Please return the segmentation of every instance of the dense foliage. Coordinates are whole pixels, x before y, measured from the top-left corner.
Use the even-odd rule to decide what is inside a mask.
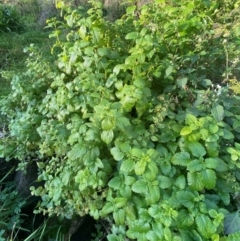
[[[16,8],[8,6],[5,6],[0,4],[0,32],[19,32],[23,31],[24,27],[23,23],[20,20],[20,15]]]
[[[122,18],[112,23],[104,18],[100,2],[91,1],[92,7],[87,13],[81,8],[72,11],[59,4],[65,14],[63,21],[51,20],[48,27],[56,28],[50,36],[57,39],[52,51],[56,54],[51,61],[43,57],[32,45],[29,49],[28,71],[14,75],[5,72],[6,78],[12,78],[12,92],[6,100],[1,110],[9,119],[8,134],[2,139],[1,156],[20,159],[19,168],[24,168],[28,160],[36,160],[39,168],[39,181],[44,181],[45,185],[36,189],[32,188],[32,194],[43,197],[38,211],[70,218],[76,215],[90,214],[96,219],[103,218],[109,222],[107,238],[111,241],[130,240],[149,241],[231,240],[231,235],[225,239],[224,234],[231,234],[237,236],[239,217],[237,212],[240,174],[239,168],[240,146],[240,117],[238,109],[240,99],[230,91],[227,85],[229,80],[237,78],[237,61],[239,53],[239,1],[204,1],[196,0],[172,1],[156,0],[152,3],[144,5],[139,10],[133,3]],[[224,217],[227,221],[224,228]]]

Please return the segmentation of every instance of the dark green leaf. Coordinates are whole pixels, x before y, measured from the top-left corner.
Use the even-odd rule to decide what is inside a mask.
[[[180,88],[184,89],[187,83],[188,79],[185,77],[183,78],[177,79],[177,83]]]
[[[166,176],[161,175],[160,174],[157,178],[159,182],[159,185],[161,189],[166,189],[172,186],[172,179]]]
[[[175,165],[186,166],[191,162],[190,156],[188,152],[182,152],[180,153],[176,153],[173,157],[172,161]]]
[[[238,232],[240,231],[240,220],[239,211],[237,211],[232,213],[226,214],[224,222],[224,232],[226,235]]]
[[[195,195],[188,191],[185,191],[181,190],[183,191],[178,191],[176,195],[177,198],[180,203],[184,206],[190,209],[192,209],[194,207],[194,203]]]
[[[190,142],[188,145],[188,146],[192,153],[192,155],[199,158],[204,156],[206,153],[206,151],[202,144],[201,144],[198,142]]]
[[[220,105],[216,105],[218,106],[213,107],[211,111],[212,114],[216,121],[221,122],[224,117],[224,108]]]

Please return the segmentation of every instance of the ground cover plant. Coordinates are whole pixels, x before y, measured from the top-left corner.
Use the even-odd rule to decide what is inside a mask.
[[[217,0],[219,1],[172,1],[156,0],[139,8],[131,1],[126,13],[119,19],[114,22],[108,21],[103,15],[102,4],[91,0],[92,7],[87,12],[81,7],[73,10],[65,7],[63,2],[57,3],[64,17],[62,21],[54,19],[49,22],[49,27],[55,29],[50,36],[56,40],[51,61],[43,56],[39,50],[33,46],[28,48],[29,57],[26,63],[27,72],[5,75],[11,79],[12,91],[1,109],[9,120],[8,131],[1,145],[1,155],[10,159],[16,157],[19,161],[19,168],[24,169],[29,160],[36,160],[39,168],[39,180],[45,184],[36,189],[32,187],[32,194],[43,198],[37,211],[70,219],[77,215],[83,216],[89,214],[96,219],[103,219],[107,222],[105,234],[110,241],[131,240],[170,241],[215,240],[236,240],[239,236],[239,197],[240,117],[238,108],[240,99],[228,86],[229,81],[238,79],[239,33],[239,1]]]

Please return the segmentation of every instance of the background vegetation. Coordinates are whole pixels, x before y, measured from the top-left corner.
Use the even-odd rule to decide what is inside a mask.
[[[32,194],[42,198],[35,212],[73,220],[78,216],[90,215],[103,224],[95,238],[97,240],[106,238],[111,241],[134,240],[168,241],[209,240],[237,240],[240,234],[239,199],[240,118],[239,113],[239,43],[240,29],[239,20],[240,2],[236,0],[206,1],[171,1],[157,0],[151,2],[127,1],[121,6],[108,1],[70,2],[58,1],[56,5],[61,15],[48,20],[48,28],[39,32],[42,27],[42,10],[46,5],[32,3],[34,10],[28,17],[22,16],[23,6],[17,1],[8,6],[11,11],[11,21],[2,21],[2,37],[9,49],[0,47],[5,51],[1,61],[2,77],[6,87],[2,95],[10,94],[3,98],[1,110],[4,119],[0,149],[1,156],[9,160],[18,160],[18,169],[25,170],[30,160],[38,164],[38,181],[45,183],[37,188],[31,187]],[[8,219],[13,216],[17,221],[17,231],[22,228],[20,210],[12,200],[18,195],[12,186],[5,186],[2,206],[12,205],[12,213],[7,212],[3,218],[13,231],[15,227]],[[46,222],[35,231],[39,236],[48,235]],[[3,231],[2,236],[7,239],[14,238],[11,232]],[[28,24],[32,18],[38,25]],[[11,35],[17,42],[9,41]],[[55,16],[55,8],[49,15]],[[21,51],[15,53],[14,48]],[[50,32],[50,39],[46,37]]]

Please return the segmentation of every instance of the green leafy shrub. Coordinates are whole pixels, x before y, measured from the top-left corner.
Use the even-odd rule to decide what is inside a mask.
[[[32,46],[28,49],[30,54],[27,64],[28,70],[12,77],[12,93],[6,100],[2,110],[9,119],[9,136],[2,140],[1,155],[9,158],[14,157],[20,160],[19,168],[23,168],[28,159],[38,159],[39,181],[45,181],[44,186],[32,190],[32,194],[43,197],[38,212],[70,218],[74,215],[82,215],[89,214],[96,219],[103,218],[108,220],[111,231],[107,236],[110,241],[124,240],[155,241],[219,240],[224,237],[224,219],[227,214],[236,210],[239,202],[232,196],[240,191],[239,180],[240,135],[239,98],[231,93],[228,87],[219,85],[225,80],[228,72],[226,65],[226,51],[229,64],[239,53],[236,42],[240,35],[236,31],[228,36],[217,36],[214,23],[224,24],[224,16],[233,9],[237,1],[231,1],[229,8],[223,8],[219,1],[174,1],[168,2],[156,0],[151,4],[143,5],[140,10],[134,5],[128,7],[125,15],[120,19],[112,23],[103,18],[102,4],[91,0],[93,7],[86,13],[83,9],[67,10],[63,22],[52,20],[48,25],[55,28],[50,37],[56,37],[56,43],[52,49],[58,53],[51,62],[42,56]],[[224,45],[226,38],[230,45]],[[222,20],[216,13],[222,14]]]

